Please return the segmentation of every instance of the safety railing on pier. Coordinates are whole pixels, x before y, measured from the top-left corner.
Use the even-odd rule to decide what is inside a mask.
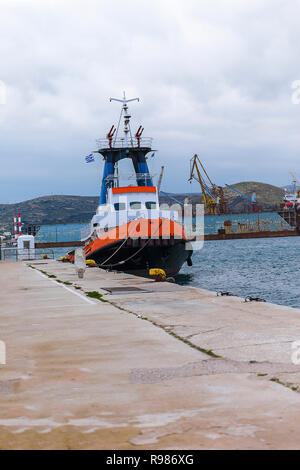
[[[146,137],[138,139],[134,137],[130,138],[129,137],[127,144],[123,138],[117,139],[112,139],[110,142],[108,139],[102,138],[96,140],[96,142],[99,147],[99,149],[120,148],[125,148],[129,147],[136,148],[149,148],[151,149],[153,139],[151,138]]]
[[[47,259],[54,259],[54,251],[51,249],[20,249],[13,247],[2,247],[0,250],[0,260],[4,261],[8,261],[33,260],[46,258]]]

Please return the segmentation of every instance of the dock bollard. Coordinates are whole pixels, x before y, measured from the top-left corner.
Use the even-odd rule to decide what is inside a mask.
[[[75,254],[74,261],[75,268],[79,278],[81,279],[84,277],[84,273],[86,268],[86,264],[85,251],[84,253],[83,249],[80,248],[75,250]]]
[[[163,269],[153,268],[149,270],[149,275],[152,277],[154,277],[156,282],[163,282],[167,281],[167,277],[165,272]]]

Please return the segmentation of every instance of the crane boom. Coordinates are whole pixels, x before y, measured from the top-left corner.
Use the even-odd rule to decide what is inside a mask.
[[[247,196],[231,186],[227,184],[224,185],[240,195],[244,198],[251,202],[253,205],[254,201],[252,199]]]
[[[164,171],[164,166],[161,167],[161,171],[160,173],[158,182],[157,186],[158,194],[160,191],[160,189],[163,175]]]
[[[170,195],[170,194],[163,191],[160,191],[160,194],[164,196],[166,196],[173,200],[181,206],[183,207],[184,205],[183,203],[178,200],[178,199],[173,196]]]
[[[197,161],[200,161],[197,155],[194,155],[193,159],[191,161],[192,165],[191,166],[190,176],[189,180],[190,182],[193,178],[200,183],[201,190],[203,196],[205,206],[206,205],[208,204],[208,200],[202,179],[200,171],[198,165]],[[197,178],[194,174],[194,173],[195,169],[197,173]]]

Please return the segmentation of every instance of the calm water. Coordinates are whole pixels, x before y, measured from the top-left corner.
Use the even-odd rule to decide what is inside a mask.
[[[184,266],[176,279],[180,284],[191,285],[215,291],[230,291],[240,296],[252,295],[261,297],[271,302],[294,307],[300,307],[300,237],[286,237],[287,238],[225,240],[205,242],[203,249],[193,254],[193,267]]]

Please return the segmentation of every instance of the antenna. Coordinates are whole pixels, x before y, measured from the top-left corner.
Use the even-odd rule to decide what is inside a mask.
[[[110,97],[110,102],[113,101],[115,101],[123,103],[123,105],[129,102],[136,101],[140,102],[139,101],[139,98],[127,99],[126,98],[126,94],[124,90],[123,95],[123,99],[111,98]]]
[[[122,116],[122,113],[124,113],[124,131],[125,145],[127,148],[128,144],[128,135],[130,131],[130,120],[131,116],[130,116],[127,103],[134,101],[138,101],[139,103],[139,98],[127,99],[126,98],[125,90],[123,93],[123,99],[111,98],[110,97],[110,102],[113,101],[124,103],[123,104],[121,111],[120,120]],[[118,136],[116,135],[115,139]]]

